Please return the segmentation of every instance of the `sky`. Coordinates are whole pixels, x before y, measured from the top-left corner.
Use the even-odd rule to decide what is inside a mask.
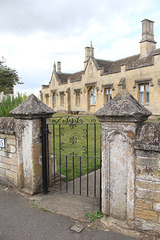
[[[48,84],[51,78],[54,63],[61,62],[61,70],[65,73],[73,73],[84,69],[85,47],[90,46],[91,41],[94,48],[94,55],[96,59],[115,60],[140,53],[140,48],[139,42],[141,39],[142,29],[142,25],[141,21],[146,18],[150,20],[154,21],[154,38],[157,43],[157,48],[160,48],[160,0],[95,0],[40,0],[0,0],[0,57],[6,59],[6,65],[16,70],[23,84],[15,86],[15,93],[19,92],[29,94],[33,93],[37,96],[42,84]]]

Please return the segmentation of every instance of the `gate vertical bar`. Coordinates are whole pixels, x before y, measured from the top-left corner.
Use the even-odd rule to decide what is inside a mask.
[[[101,142],[101,130],[100,133],[100,211],[102,211],[102,175],[101,171],[102,167],[102,155]]]
[[[55,177],[56,171],[56,164],[55,160],[56,162],[55,151],[55,124],[53,124],[53,157],[54,171],[54,186],[55,188],[55,183],[56,175]]]
[[[61,124],[59,124],[59,163],[60,177],[60,191],[61,189]]]
[[[94,195],[96,198],[96,125],[94,122]]]
[[[88,164],[88,125],[87,123],[86,128],[87,142],[87,197],[88,195],[88,187],[89,183],[88,172],[89,167]]]
[[[43,193],[46,194],[48,193],[48,183],[47,168],[47,151],[46,147],[47,149],[46,142],[47,144],[46,139],[47,135],[46,126],[46,118],[44,117],[41,118],[42,135],[42,167],[43,183]]]
[[[68,159],[66,155],[66,192],[68,192],[68,180],[67,177],[68,179],[67,173],[68,167],[67,163]]]
[[[81,194],[81,156],[80,158],[80,196]]]
[[[48,186],[50,186],[50,173],[49,175],[50,169],[49,154],[49,128],[47,123],[46,126],[46,143],[47,157],[47,174],[48,180],[47,178],[48,182]]]

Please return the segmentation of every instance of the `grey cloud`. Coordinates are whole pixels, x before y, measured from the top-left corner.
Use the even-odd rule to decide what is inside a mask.
[[[128,5],[127,2],[129,1],[121,0],[120,2],[117,0],[98,0],[98,4],[96,0],[81,0],[77,1],[73,0],[33,0],[35,1],[27,0],[1,0],[0,19],[0,25],[1,33],[4,32],[21,33],[21,34],[38,31],[61,32],[61,34],[69,34],[74,33],[77,28],[80,30],[79,35],[85,29],[87,28],[90,19],[96,19],[96,21],[100,22],[107,25],[107,22],[118,12],[124,12]],[[105,8],[105,11],[102,9]]]

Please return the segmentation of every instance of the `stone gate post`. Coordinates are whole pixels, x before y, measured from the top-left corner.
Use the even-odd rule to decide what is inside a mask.
[[[18,178],[18,188],[30,194],[39,193],[42,189],[42,155],[41,122],[42,117],[48,118],[52,116],[55,112],[38,99],[35,95],[31,94],[24,102],[10,112],[16,120],[15,123],[16,146],[17,150],[17,156]]]
[[[102,108],[95,113],[95,114],[101,123],[101,132],[102,154],[102,212],[107,216],[126,221],[130,227],[132,227],[134,216],[134,212],[135,184],[135,164],[134,145],[136,130],[140,122],[146,120],[151,113],[146,109],[126,90],[122,90],[107,104]]]

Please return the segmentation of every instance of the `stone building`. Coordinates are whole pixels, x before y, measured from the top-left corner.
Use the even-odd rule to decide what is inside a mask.
[[[126,89],[143,105],[154,115],[160,115],[160,109],[159,105],[160,101],[160,48],[156,50],[156,43],[154,39],[153,28],[154,22],[147,19],[142,20],[142,39],[140,42],[140,53],[136,55],[114,61],[98,59],[94,57],[94,49],[91,42],[91,46],[85,48],[85,53],[84,70],[71,74],[61,72],[61,62],[57,62],[57,68],[55,62],[50,82],[48,85],[42,85],[42,88],[40,92],[40,99],[46,104],[58,112],[67,112],[94,113],[99,109],[103,107],[105,103],[109,101],[122,89]]]
[[[2,100],[7,98],[7,96],[10,96],[11,99],[14,95],[14,87],[11,87],[11,89],[10,87],[5,95],[3,91],[1,92],[0,93],[0,105]]]

